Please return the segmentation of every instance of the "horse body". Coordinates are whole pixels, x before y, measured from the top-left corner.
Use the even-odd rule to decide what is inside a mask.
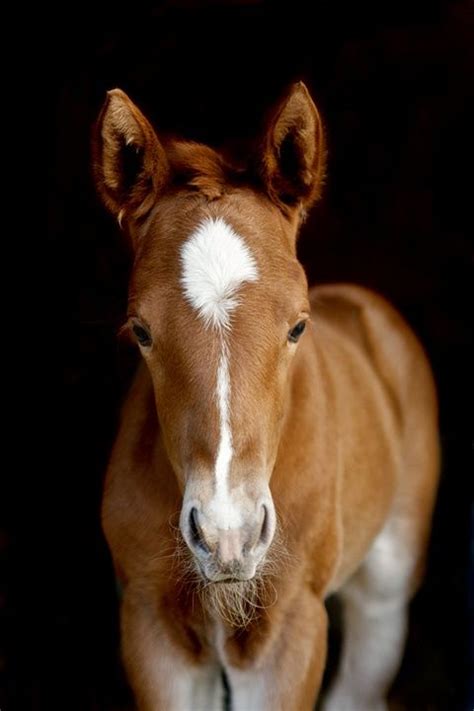
[[[301,145],[275,179],[264,176],[269,198],[246,186],[233,185],[221,191],[220,163],[196,146],[161,150],[161,144],[150,146],[149,125],[124,95],[115,94],[99,123],[101,134],[102,186],[109,184],[105,200],[118,213],[115,139],[128,132],[149,159],[168,166],[165,178],[153,164],[158,197],[144,211],[144,194],[127,203],[128,229],[136,253],[131,288],[132,319],[147,365],[140,367],[123,409],[120,428],[107,473],[103,504],[103,527],[123,586],[122,635],[124,663],[141,709],[223,709],[222,669],[227,677],[233,710],[310,709],[315,702],[325,664],[327,623],[324,601],[330,593],[340,592],[344,605],[345,638],[340,670],[324,704],[328,711],[380,709],[402,654],[407,603],[421,578],[438,471],[436,396],[430,370],[419,343],[398,314],[380,296],[351,285],[329,285],[308,291],[293,248],[301,205],[314,199],[321,172],[313,143]],[[295,144],[315,133],[313,106],[305,90],[298,86],[278,111],[269,131],[281,157],[288,127],[298,126]],[[191,162],[198,151],[200,168],[186,178],[187,188],[160,192],[176,166]],[[274,146],[266,147],[264,167],[276,171]],[[218,238],[234,255],[231,263],[213,248]],[[216,303],[208,294],[219,280],[226,295]],[[287,193],[300,180],[298,200],[291,202]],[[115,162],[105,161],[111,149]]]

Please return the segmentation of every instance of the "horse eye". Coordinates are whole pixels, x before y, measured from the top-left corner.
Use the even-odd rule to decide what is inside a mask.
[[[289,331],[288,336],[288,340],[291,342],[296,343],[304,331],[306,326],[306,321],[300,321],[296,326]]]
[[[139,344],[145,347],[152,345],[152,339],[150,334],[148,330],[144,327],[138,323],[134,323],[132,327],[133,332]]]

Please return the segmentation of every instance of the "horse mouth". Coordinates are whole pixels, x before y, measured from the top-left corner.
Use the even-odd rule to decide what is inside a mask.
[[[206,584],[214,584],[218,585],[223,584],[236,584],[248,582],[253,579],[254,575],[247,575],[243,574],[239,575],[234,574],[234,575],[219,574],[219,573],[210,575],[203,571],[201,571],[202,575]]]
[[[248,577],[250,576],[241,576],[243,577],[231,576],[214,578],[210,578],[206,576],[206,583],[212,583],[217,585],[224,584],[239,584],[243,583],[248,582],[253,579],[254,576]]]
[[[217,585],[224,584],[240,584],[251,581],[255,576],[255,570],[247,571],[241,569],[230,571],[221,570],[217,567],[212,570],[206,570],[200,561],[198,561],[198,565],[199,571],[206,585],[207,584],[213,584]]]

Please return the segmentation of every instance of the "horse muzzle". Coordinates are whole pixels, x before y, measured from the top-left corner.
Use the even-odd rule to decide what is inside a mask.
[[[181,530],[185,541],[193,555],[204,578],[213,582],[228,582],[249,580],[254,577],[258,566],[264,558],[274,536],[276,521],[274,506],[270,496],[265,496],[252,511],[238,515],[234,512],[228,511],[229,524],[225,519],[225,515],[216,516],[212,506],[206,507],[195,500],[184,504],[180,521]]]

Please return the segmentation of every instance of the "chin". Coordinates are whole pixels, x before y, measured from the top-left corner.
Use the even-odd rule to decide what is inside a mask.
[[[276,591],[269,577],[261,574],[261,568],[256,563],[252,563],[247,569],[234,575],[206,568],[199,563],[199,573],[198,592],[204,609],[209,617],[214,621],[233,629],[246,629],[255,621],[264,615],[267,608],[272,606],[276,600]]]

